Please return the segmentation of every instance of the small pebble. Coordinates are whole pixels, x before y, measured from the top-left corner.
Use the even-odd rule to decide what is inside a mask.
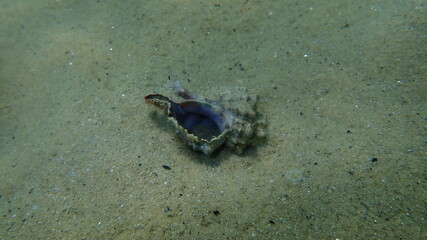
[[[162,165],[163,168],[167,170],[171,170],[171,167],[170,167],[166,165]]]

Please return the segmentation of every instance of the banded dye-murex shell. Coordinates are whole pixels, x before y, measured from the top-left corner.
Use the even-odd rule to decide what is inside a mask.
[[[200,152],[206,155],[210,155],[216,150],[225,145],[240,154],[248,147],[266,137],[266,120],[264,116],[256,110],[256,105],[258,101],[258,96],[250,96],[245,88],[237,88],[220,94],[217,100],[213,101],[198,97],[192,95],[182,88],[179,82],[175,82],[175,91],[180,101],[174,101],[167,97],[160,94],[152,94],[145,96],[145,102],[151,104],[162,110],[181,136],[185,144],[195,151]],[[234,95],[231,99],[229,95]]]

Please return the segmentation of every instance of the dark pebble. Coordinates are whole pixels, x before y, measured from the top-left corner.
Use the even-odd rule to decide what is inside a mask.
[[[373,162],[377,162],[378,160],[378,158],[374,157],[375,158],[371,158],[370,161]]]
[[[215,210],[214,209],[213,214],[217,216],[221,214],[219,210]]]
[[[162,165],[163,168],[167,170],[171,170],[171,167],[170,167],[166,165]]]

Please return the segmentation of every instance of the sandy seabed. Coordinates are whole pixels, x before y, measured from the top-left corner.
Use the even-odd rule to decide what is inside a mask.
[[[132,1],[84,1],[20,0],[0,2],[0,239],[348,239],[426,239],[426,144],[427,48],[426,1]],[[174,80],[179,80],[191,91],[202,96],[212,94],[211,89],[244,87],[260,96],[259,108],[268,118],[268,136],[265,142],[250,148],[241,156],[224,149],[211,157],[194,153],[186,147],[165,120],[143,102],[144,95],[160,91]]]

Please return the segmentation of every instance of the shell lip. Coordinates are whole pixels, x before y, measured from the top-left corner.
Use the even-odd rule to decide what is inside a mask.
[[[227,134],[233,119],[233,115],[223,109],[219,106],[204,101],[191,99],[177,103],[160,94],[151,94],[144,97],[146,102],[155,106],[163,110],[168,117],[169,120],[174,123],[175,127],[179,128],[183,134],[189,136],[190,139],[199,143],[211,144],[217,141],[224,139]]]
[[[217,141],[222,140],[223,140],[228,133],[229,132],[227,128],[218,135],[214,136],[210,139],[206,139],[204,138],[191,133],[185,128],[180,125],[179,124],[174,118],[168,118],[172,121],[176,122],[176,125],[179,127],[181,131],[185,133],[185,135],[190,136],[193,140],[197,140],[197,142],[202,143],[211,144]]]

